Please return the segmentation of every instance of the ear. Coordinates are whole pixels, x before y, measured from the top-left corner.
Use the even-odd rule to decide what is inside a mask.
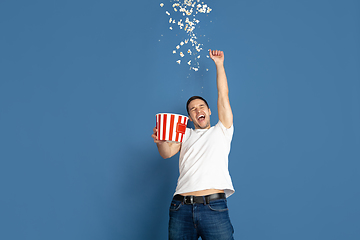
[[[211,115],[211,111],[209,107],[209,115]]]
[[[190,121],[193,121],[190,116],[190,114],[188,117]]]

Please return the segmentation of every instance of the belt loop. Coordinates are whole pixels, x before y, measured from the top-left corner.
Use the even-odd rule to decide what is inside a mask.
[[[205,196],[202,196],[203,198],[204,205],[206,205],[207,204]]]

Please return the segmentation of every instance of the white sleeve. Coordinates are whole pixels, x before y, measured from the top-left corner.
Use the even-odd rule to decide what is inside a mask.
[[[216,125],[216,126],[220,128],[227,139],[231,141],[232,139],[233,134],[234,130],[234,128],[233,123],[230,128],[227,129],[222,123],[220,120],[219,121]]]
[[[183,143],[190,137],[191,131],[190,132],[191,129],[190,128],[186,128],[185,135],[184,133]]]

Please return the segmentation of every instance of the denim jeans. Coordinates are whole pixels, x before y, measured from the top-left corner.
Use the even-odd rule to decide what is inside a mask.
[[[233,227],[230,221],[226,199],[221,199],[212,201],[208,204],[199,204],[197,203],[188,205],[176,200],[172,200],[170,207],[169,232],[169,240],[197,240],[200,236],[202,240],[233,240]]]

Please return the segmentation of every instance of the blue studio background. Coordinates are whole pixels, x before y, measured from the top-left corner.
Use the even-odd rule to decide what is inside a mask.
[[[185,102],[191,95],[200,95],[207,99],[213,112],[211,124],[217,123],[215,69],[213,62],[205,57],[201,58],[199,72],[190,71],[186,64],[177,64],[178,57],[171,52],[184,36],[180,30],[170,30],[166,10],[170,10],[170,2],[152,1],[78,0],[66,1],[16,1],[2,0],[0,4],[0,240],[82,239],[167,239],[168,208],[178,178],[178,155],[166,160],[161,158],[151,137],[156,112],[186,113]],[[336,1],[332,0],[220,1],[205,1],[213,10],[208,16],[202,15],[199,29],[205,48],[224,50],[235,129],[229,165],[236,192],[228,201],[236,239],[258,240],[263,239],[306,239],[351,240],[360,239],[360,126],[360,2],[355,0]]]

